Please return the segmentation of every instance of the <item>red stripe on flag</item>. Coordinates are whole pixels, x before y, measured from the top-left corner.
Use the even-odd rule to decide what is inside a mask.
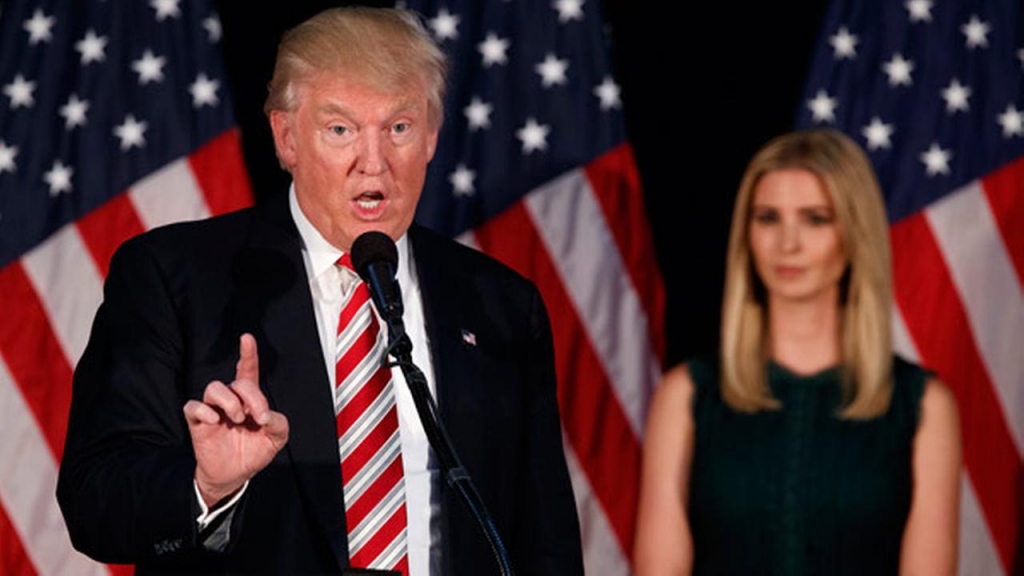
[[[72,369],[51,329],[46,313],[19,260],[0,271],[0,312],[0,352],[53,453],[58,462],[62,454],[71,397]]]
[[[986,176],[982,181],[982,187],[990,205],[995,220],[1005,244],[1020,283],[1024,287],[1024,157]]]
[[[7,576],[35,576],[37,572],[21,543],[20,538],[9,519],[4,508],[0,505],[0,574]]]
[[[240,143],[239,129],[234,128],[223,133],[195,151],[189,157],[190,167],[203,193],[211,215],[217,215],[246,207],[253,203],[253,196]]]
[[[653,248],[654,244],[647,218],[640,179],[631,146],[626,142],[591,162],[584,168],[592,190],[605,216],[605,223],[615,239],[634,288],[646,312],[652,346],[659,360],[665,360],[665,294],[663,281]]]
[[[554,342],[559,401],[563,428],[626,556],[631,556],[637,495],[640,447],[592,344],[575,312],[575,307],[524,205],[520,202],[474,231],[483,250],[531,279],[540,290],[550,316]]]
[[[990,378],[982,361],[964,311],[938,245],[922,212],[892,225],[891,230],[894,261],[894,281],[896,299],[905,318],[907,327],[925,365],[935,370],[956,395],[961,416],[965,466],[971,479],[1004,568],[1009,570],[1014,556],[1018,533],[1018,481],[1021,477],[1022,465]]]
[[[144,231],[145,227],[136,212],[128,194],[120,194],[77,221],[76,225],[85,245],[91,254],[103,279],[108,275],[110,261],[118,246],[126,240]]]

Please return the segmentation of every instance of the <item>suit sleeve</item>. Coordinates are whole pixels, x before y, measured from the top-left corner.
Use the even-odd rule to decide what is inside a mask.
[[[515,566],[517,573],[539,575],[583,575],[579,526],[572,489],[564,455],[558,404],[553,344],[548,315],[539,293],[533,289],[529,317],[529,345],[527,349],[528,421],[530,460],[527,464],[526,479],[530,488],[521,520],[520,532],[524,537],[528,551]]]
[[[59,473],[57,496],[74,546],[98,561],[134,564],[160,555],[168,559],[189,554],[195,548],[197,507],[193,493],[194,457],[181,408],[186,400],[182,376],[182,328],[176,314],[170,283],[145,243],[133,240],[122,247],[114,257],[104,289],[104,301],[98,311],[87,348],[76,369],[67,439]]]

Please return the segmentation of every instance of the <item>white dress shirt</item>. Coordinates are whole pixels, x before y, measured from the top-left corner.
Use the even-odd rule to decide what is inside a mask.
[[[392,378],[397,405],[405,480],[409,576],[440,576],[440,553],[434,543],[439,542],[437,523],[433,521],[439,513],[440,503],[436,495],[435,484],[438,480],[438,469],[401,368],[393,367]],[[344,294],[355,287],[359,279],[355,273],[334,265],[344,253],[325,240],[301,210],[293,185],[289,193],[290,210],[303,242],[302,253],[314,306],[324,361],[332,397],[335,385],[335,341]],[[412,253],[404,234],[396,243],[399,255],[397,277],[402,294],[404,325],[413,345],[413,361],[425,375],[432,395],[436,395],[433,370],[425,326],[422,301]],[[387,332],[387,325],[377,316],[381,331]]]

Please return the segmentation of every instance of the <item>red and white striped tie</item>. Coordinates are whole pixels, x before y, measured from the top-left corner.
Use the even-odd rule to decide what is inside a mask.
[[[347,294],[339,319],[335,350],[336,370],[335,408],[347,520],[350,563],[352,567],[400,570],[404,576],[408,574],[406,531],[407,522],[403,466],[396,405],[390,370],[380,365],[386,345],[371,306],[368,287],[360,280],[355,288]],[[348,254],[337,261],[339,266],[352,269]]]

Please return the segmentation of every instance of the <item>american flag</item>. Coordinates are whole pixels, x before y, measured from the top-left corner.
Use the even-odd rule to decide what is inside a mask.
[[[663,326],[664,290],[654,254],[633,153],[624,131],[621,94],[610,67],[599,0],[514,1],[445,0],[408,2],[406,6],[420,13],[452,62],[445,123],[417,216],[420,222],[458,238],[509,264],[538,284],[552,321],[564,442],[581,522],[585,565],[589,575],[629,575],[643,425],[650,391],[660,377],[664,346]]]
[[[960,573],[967,575],[1009,574],[1022,569],[1021,531],[1024,518],[1022,451],[1024,444],[1024,116],[1024,15],[1019,1],[843,0],[832,3],[824,22],[796,123],[801,127],[834,126],[858,140],[868,152],[884,189],[894,256],[895,336],[898,351],[935,370],[957,396],[962,425],[964,457],[960,543]]]
[[[97,565],[72,549],[55,497],[57,466],[62,454],[70,401],[72,371],[85,346],[91,323],[102,297],[102,284],[114,249],[129,236],[172,221],[207,217],[252,203],[219,48],[222,26],[205,0],[92,1],[76,0],[8,0],[0,6],[0,347],[0,575],[54,574],[93,575],[131,572],[129,567]]]

